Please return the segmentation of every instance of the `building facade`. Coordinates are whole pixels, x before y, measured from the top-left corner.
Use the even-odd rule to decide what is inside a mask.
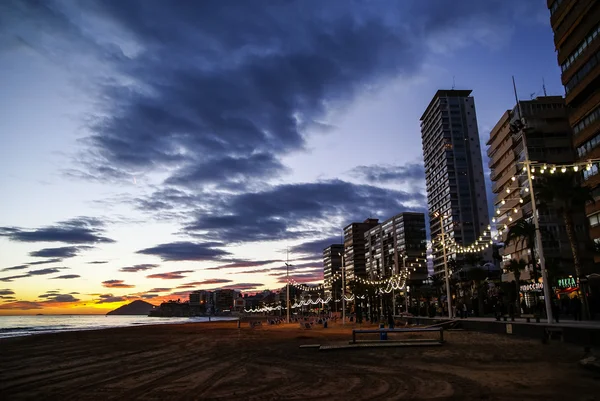
[[[486,230],[490,223],[487,203],[481,152],[474,100],[470,90],[438,90],[420,119],[428,201],[428,210],[431,216],[436,212],[448,216],[444,220],[446,239],[450,239],[463,246],[472,245]],[[442,273],[444,264],[442,249],[436,249],[433,253],[433,262],[434,274]],[[430,218],[431,239],[436,240],[441,238],[441,229],[440,218]],[[491,260],[491,252],[488,248],[483,255],[485,260]],[[460,255],[449,253],[447,258],[460,259]]]
[[[341,272],[342,262],[342,256],[344,253],[344,244],[333,244],[323,250],[324,284],[325,298],[330,296],[335,300],[340,299],[341,295],[341,279],[334,282],[330,281],[334,275]]]
[[[490,133],[488,144],[489,167],[491,171],[492,189],[495,195],[494,204],[497,211],[495,218],[498,227],[512,227],[524,218],[531,222],[532,211],[529,193],[514,189],[528,187],[526,177],[521,173],[523,166],[518,163],[525,160],[525,143],[530,160],[541,163],[558,164],[568,164],[574,161],[575,155],[572,144],[572,134],[564,99],[559,96],[545,96],[527,101],[522,101],[511,110],[506,111]],[[572,254],[564,223],[564,219],[555,205],[550,204],[538,209],[539,221],[542,230],[543,248],[546,262],[559,264],[560,270],[565,270],[572,265]],[[505,245],[500,251],[503,263],[516,259],[531,260],[529,250],[532,245],[526,241],[506,243],[508,229],[502,234]],[[585,236],[585,217],[583,211],[573,216],[576,231]],[[525,123],[526,128],[523,132],[514,133],[510,126],[519,120]],[[525,280],[535,277],[532,264],[521,276]],[[588,251],[583,242],[579,253],[584,257]],[[508,274],[504,280],[514,280],[513,274]]]
[[[378,225],[378,219],[372,219],[370,218],[361,223],[352,223],[344,228],[344,258],[346,281],[347,285],[357,277],[366,278],[365,246],[365,239],[364,235],[366,231]]]
[[[398,214],[369,230],[365,234],[366,277],[375,280],[396,275],[405,270],[410,273],[410,280],[425,280],[428,274],[427,269],[426,254],[427,246],[425,220],[425,214],[419,213],[406,212]]]
[[[600,158],[600,108],[600,2],[596,0],[548,0],[547,4],[551,15],[550,20],[553,31],[557,57],[562,73],[561,77],[565,90],[565,100],[569,113],[569,122],[573,130],[573,142],[578,161],[584,161]],[[590,236],[596,243],[600,244],[600,177],[598,164],[590,170],[584,172],[584,185],[593,189],[594,197],[597,201],[588,205],[586,211],[590,224]],[[600,262],[600,258],[596,257],[596,262]]]

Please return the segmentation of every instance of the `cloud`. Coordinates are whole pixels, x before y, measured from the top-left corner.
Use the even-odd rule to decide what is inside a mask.
[[[216,267],[207,268],[204,270],[219,270],[224,269],[241,268],[256,267],[278,262],[283,262],[280,260],[263,260],[257,261],[239,260],[234,262],[223,265],[216,266]]]
[[[79,278],[82,276],[75,274],[71,274],[67,275],[63,275],[51,278],[52,279],[72,279]]]
[[[156,264],[139,264],[134,266],[124,267],[118,270],[124,272],[136,272],[149,270],[160,266]]]
[[[146,292],[149,292],[147,293],[162,292],[166,292],[171,290],[171,288],[154,288]]]
[[[318,269],[320,270],[307,273],[297,273],[289,276],[290,280],[293,280],[299,283],[309,283],[321,281],[323,280],[323,273],[322,269]],[[277,278],[277,282],[282,283],[287,283],[287,278],[285,273]]]
[[[332,236],[324,239],[320,239],[304,242],[300,244],[290,248],[290,252],[294,255],[298,254],[310,256],[316,259],[321,259],[322,261],[323,250],[331,245],[336,244],[341,244],[342,240],[341,235],[336,236]],[[292,263],[296,265],[298,264]]]
[[[147,299],[151,299],[160,296],[157,294],[144,294],[140,296],[142,297],[141,298]]]
[[[398,165],[367,165],[358,166],[351,170],[349,174],[362,179],[369,183],[412,183],[425,184],[425,175],[424,166],[420,163],[408,163],[410,164]]]
[[[231,272],[227,274],[254,274],[265,273],[271,271],[271,269],[269,268],[264,268],[266,269],[248,270],[236,272]]]
[[[191,270],[181,270],[183,271],[178,271],[162,273],[159,273],[146,276],[148,278],[173,279],[179,279],[187,277],[183,273],[191,273],[195,271]]]
[[[259,288],[264,286],[264,284],[258,283],[235,283],[237,284],[232,284],[224,286],[217,287],[209,289],[211,291],[218,289],[231,289],[243,291],[255,289]]]
[[[4,296],[9,295],[13,295],[15,294],[14,291],[13,291],[9,289],[0,289],[0,295]]]
[[[132,288],[136,286],[133,286],[135,285],[125,284],[123,280],[108,280],[102,282],[102,286],[103,286],[107,288]]]
[[[53,259],[49,259],[40,261],[29,262],[28,265],[30,266],[34,265],[49,264],[55,263],[62,262],[62,259],[58,258],[51,258]]]
[[[61,294],[50,291],[37,297],[46,299],[40,304],[49,303],[70,303],[79,301],[80,299],[76,298],[71,294]]]
[[[88,264],[105,264],[109,262],[107,261],[90,261],[92,262],[88,262]]]
[[[154,247],[143,249],[135,252],[139,254],[154,255],[161,257],[162,261],[208,261],[217,259],[230,254],[230,252],[216,248],[220,247],[225,245],[218,242],[209,242],[199,243],[184,241],[176,242],[161,244]]]
[[[99,304],[108,303],[123,302],[128,300],[128,297],[124,296],[114,296],[111,294],[102,294],[98,296],[100,298],[94,303]]]
[[[102,235],[104,223],[98,219],[89,217],[79,217],[69,220],[60,222],[53,225],[35,229],[26,229],[14,227],[0,227],[0,235],[17,242],[59,242],[75,244],[113,243],[113,240]]]
[[[35,257],[40,257],[63,258],[69,258],[77,256],[80,251],[90,249],[94,247],[86,246],[69,246],[65,247],[51,248],[46,248],[36,251],[30,252],[29,255]]]
[[[48,268],[30,271],[25,274],[0,278],[0,281],[7,282],[11,282],[15,280],[16,279],[35,276],[41,275],[45,275],[59,272],[62,269],[66,269],[63,267],[61,268]]]
[[[35,302],[23,301],[14,301],[16,302],[12,302],[0,304],[0,309],[5,310],[24,310],[43,309],[43,306],[39,303]]]
[[[0,299],[5,300],[2,302],[8,302],[16,299],[16,297],[12,296],[10,296],[0,295]]]
[[[278,240],[313,237],[318,233],[314,228],[315,223],[323,222],[320,228],[322,235],[323,228],[335,231],[339,230],[331,225],[332,221],[343,219],[348,222],[361,221],[375,212],[382,218],[392,216],[400,210],[413,211],[425,210],[426,200],[424,194],[387,189],[366,185],[359,185],[337,180],[312,183],[289,184],[272,187],[264,191],[230,195],[225,197],[221,204],[216,204],[211,214],[199,213],[195,220],[185,227],[185,232],[196,235],[204,239],[217,239],[224,243]]]
[[[19,270],[25,269],[29,267],[29,265],[19,265],[15,266],[6,268],[3,268],[2,271],[6,271]]]

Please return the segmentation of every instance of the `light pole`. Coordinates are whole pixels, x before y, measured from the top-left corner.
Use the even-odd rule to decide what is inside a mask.
[[[286,289],[287,293],[286,296],[287,310],[287,322],[289,325],[290,321],[290,290],[289,273],[289,269],[292,265],[289,262],[289,251],[286,258],[287,260],[285,264],[286,265],[287,285]]]
[[[536,234],[536,245],[542,274],[543,288],[547,318],[547,323],[552,325],[552,312],[550,294],[550,285],[545,264],[545,260],[537,209],[532,181],[531,168],[531,162],[529,158],[528,148],[526,143],[525,124],[520,102],[517,95],[516,85],[514,76],[512,76],[514,93],[519,113],[519,119],[518,130],[521,134],[521,138],[523,146],[525,159],[523,163],[526,169],[528,185],[531,199],[531,204],[534,223]]]
[[[447,261],[446,246],[445,233],[444,222],[443,220],[445,216],[442,213],[436,212],[434,214],[435,217],[439,217],[441,228],[442,245],[443,251],[443,256],[444,266],[447,297],[448,315],[451,320],[453,318],[452,313],[452,306],[450,284]]]
[[[341,269],[342,267],[342,324],[345,325],[345,259],[343,253],[339,253],[337,254],[341,256],[342,264]]]

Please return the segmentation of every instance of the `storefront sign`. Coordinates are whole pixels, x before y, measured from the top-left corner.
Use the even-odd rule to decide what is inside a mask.
[[[542,291],[543,289],[543,283],[529,283],[531,284],[521,285],[520,287],[520,291],[523,292]]]
[[[573,288],[578,287],[577,280],[573,277],[569,277],[567,278],[559,279],[558,282],[558,288]]]

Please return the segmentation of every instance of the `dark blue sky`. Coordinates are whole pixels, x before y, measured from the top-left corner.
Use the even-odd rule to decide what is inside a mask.
[[[419,117],[438,88],[473,89],[482,143],[504,111],[515,104],[510,77],[515,74],[521,99],[542,94],[542,78],[550,95],[563,95],[545,0],[317,1],[105,1],[91,2],[7,0],[0,3],[0,136],[2,207],[0,211],[0,260],[6,286],[3,310],[106,303],[145,297],[184,296],[188,287],[227,285],[247,289],[281,286],[280,266],[288,245],[298,266],[298,279],[309,280],[320,277],[319,251],[349,222],[372,216],[384,219],[400,211],[425,209]],[[50,304],[44,290],[60,295]]]

